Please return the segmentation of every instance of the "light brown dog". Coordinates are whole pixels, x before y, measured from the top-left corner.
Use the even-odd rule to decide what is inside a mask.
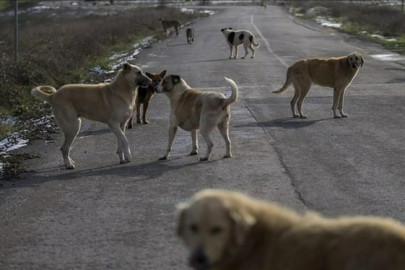
[[[305,214],[300,214],[272,203],[256,200],[236,192],[220,190],[204,190],[193,196],[189,202],[178,206],[177,232],[190,252],[189,263],[194,269],[203,270],[384,270],[405,270],[405,226],[391,219],[376,217],[342,217],[334,219],[323,217],[313,213]]]
[[[137,95],[135,103],[136,103],[136,118],[138,123],[148,124],[150,122],[146,118],[146,114],[149,107],[150,100],[151,100],[155,93],[155,86],[161,83],[161,81],[166,73],[166,69],[160,73],[154,73],[144,72],[153,82],[147,86],[139,86],[137,91]],[[133,126],[133,118],[132,116],[128,122],[128,129],[131,129]],[[142,112],[142,117],[141,114],[141,105],[143,109]]]
[[[178,127],[191,132],[193,146],[190,155],[195,155],[198,153],[197,130],[200,129],[202,135],[207,143],[207,151],[205,155],[199,159],[204,162],[209,159],[213,147],[213,143],[210,137],[211,132],[216,126],[225,140],[226,148],[226,153],[224,158],[228,158],[232,156],[231,151],[231,143],[229,137],[230,104],[234,103],[237,99],[238,95],[238,88],[234,81],[225,77],[225,79],[230,85],[232,89],[232,95],[227,99],[222,93],[203,91],[192,89],[179,75],[167,75],[163,80],[161,84],[157,86],[157,92],[166,94],[170,101],[171,108],[168,147],[165,153],[159,160],[164,160],[168,158],[171,150],[173,141]]]
[[[70,147],[80,130],[81,124],[81,117],[108,124],[108,125],[117,138],[117,153],[122,164],[131,161],[131,155],[128,141],[125,135],[125,128],[126,124],[131,117],[135,104],[136,92],[137,86],[147,86],[151,81],[138,66],[125,63],[114,79],[112,83],[91,85],[81,84],[74,84],[66,85],[57,90],[53,87],[49,86],[39,86],[31,90],[32,95],[50,104],[57,124],[61,129],[65,137],[61,150],[66,168],[71,169],[75,168],[74,162],[70,157]]]
[[[288,68],[286,81],[281,89],[273,92],[278,94],[286,91],[291,84],[293,84],[295,91],[294,95],[290,103],[292,113],[294,118],[307,118],[307,115],[302,113],[302,103],[310,88],[312,83],[322,86],[333,88],[333,103],[332,110],[335,118],[348,117],[348,115],[343,112],[343,103],[345,90],[351,83],[364,63],[363,56],[355,51],[347,56],[336,58],[322,58],[304,59],[297,62]],[[336,112],[337,108],[339,110],[340,116]],[[297,115],[296,107],[297,107],[298,113]]]

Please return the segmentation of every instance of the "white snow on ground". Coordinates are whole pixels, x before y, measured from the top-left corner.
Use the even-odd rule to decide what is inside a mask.
[[[336,28],[341,28],[342,24],[340,23],[334,23],[323,17],[319,16],[317,18],[316,16],[316,21],[323,26],[327,27]]]
[[[405,60],[405,56],[394,53],[392,54],[383,54],[369,55],[375,59],[383,61],[403,61]]]
[[[394,38],[388,38],[380,35],[374,34],[370,36],[373,37],[377,38],[390,42],[395,42],[398,40]]]

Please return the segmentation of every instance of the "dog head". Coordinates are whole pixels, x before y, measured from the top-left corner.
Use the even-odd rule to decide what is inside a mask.
[[[128,82],[129,82],[136,86],[147,86],[153,81],[148,77],[146,75],[142,69],[134,65],[132,65],[128,63],[124,63],[122,69],[122,71],[124,75]]]
[[[177,226],[176,230],[177,234],[183,241],[190,253],[189,260],[189,264],[195,269],[210,269],[219,265],[229,260],[238,248],[243,245],[249,231],[256,221],[254,217],[248,213],[242,207],[238,208],[237,200],[231,198],[231,192],[225,191],[206,190],[196,194],[189,202],[178,206]]]
[[[226,28],[221,29],[221,32],[226,33],[224,32],[229,31],[233,29],[230,27]]]
[[[164,77],[166,73],[166,70],[164,70],[160,73],[153,73],[145,72],[146,76],[150,78],[152,81],[149,85],[155,92],[157,87],[160,84]]]
[[[364,60],[361,54],[356,52],[353,52],[347,56],[347,62],[350,67],[351,68],[355,70],[356,70],[363,66],[364,62]]]
[[[155,89],[156,92],[160,93],[164,93],[171,92],[176,84],[178,84],[182,82],[183,81],[181,77],[178,75],[167,75],[162,81]]]

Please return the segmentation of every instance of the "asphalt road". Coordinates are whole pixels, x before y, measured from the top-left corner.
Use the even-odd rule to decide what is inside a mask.
[[[192,146],[189,133],[179,131],[175,139],[171,161],[156,161],[164,152],[167,145],[169,104],[165,95],[154,95],[149,114],[150,125],[137,125],[127,132],[133,155],[132,163],[119,165],[115,150],[115,137],[105,125],[86,121],[72,151],[72,157],[76,162],[76,169],[72,171],[63,170],[59,148],[63,137],[56,134],[54,143],[35,141],[22,151],[40,154],[40,158],[27,161],[25,165],[29,172],[13,183],[7,181],[0,190],[0,269],[186,269],[186,252],[174,235],[174,217],[175,205],[188,199],[193,193],[204,188],[222,188],[238,190],[265,199],[272,200],[299,210],[315,210],[329,216],[360,214],[389,216],[405,221],[404,200],[405,150],[404,129],[405,79],[403,62],[384,62],[373,59],[370,55],[387,52],[379,46],[308,23],[295,20],[278,7],[269,6],[266,11],[260,7],[238,7],[220,8],[216,15],[195,22],[196,38],[195,44],[187,45],[184,28],[178,37],[171,37],[142,52],[136,64],[148,71],[160,71],[166,68],[169,73],[180,74],[192,87],[231,93],[223,77],[230,77],[239,85],[240,99],[233,105],[230,132],[234,157],[230,159],[221,159],[225,151],[225,145],[218,132],[214,132],[214,148],[211,162],[200,163],[197,156],[187,156]],[[346,93],[345,111],[350,115],[348,119],[334,119],[331,110],[332,90],[314,85],[304,102],[303,108],[310,118],[304,120],[291,118],[289,102],[293,94],[292,88],[280,96],[270,93],[284,84],[286,67],[303,57],[325,57],[345,55],[355,50],[365,56],[365,65]],[[220,30],[225,27],[251,30],[261,45],[254,59],[228,60],[228,47]],[[205,151],[205,141],[200,136],[200,153]]]

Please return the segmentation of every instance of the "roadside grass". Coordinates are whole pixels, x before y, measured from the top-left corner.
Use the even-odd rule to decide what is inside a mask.
[[[405,54],[405,16],[398,7],[371,5],[348,3],[340,3],[324,1],[325,2],[304,2],[298,1],[293,2],[292,11],[294,13],[306,14],[299,18],[311,19],[317,16],[327,16],[331,21],[341,23],[342,27],[336,30],[348,33],[353,34],[367,38],[383,45],[387,48],[395,52]],[[305,12],[311,8],[322,6],[327,9],[319,9],[315,12],[309,15]],[[371,36],[374,35],[380,35],[384,37],[395,38],[397,41],[389,41]]]
[[[24,138],[33,139],[37,138],[41,128],[32,120],[51,113],[50,106],[33,98],[30,93],[31,89],[39,85],[51,85],[56,88],[69,83],[98,83],[103,82],[105,78],[92,75],[88,72],[96,66],[109,70],[114,60],[108,60],[112,53],[129,52],[132,48],[133,44],[149,36],[161,37],[163,33],[159,19],[163,17],[176,19],[183,23],[205,15],[185,13],[173,8],[138,8],[107,16],[69,17],[64,16],[62,11],[55,17],[55,11],[45,11],[38,15],[31,15],[21,14],[20,19],[19,61],[14,62],[13,23],[12,18],[0,17],[0,97],[0,141],[13,131],[29,130],[31,131],[23,133]],[[0,159],[5,161],[3,176],[8,175],[16,175],[20,162],[18,158],[13,158],[11,154],[7,159],[0,154]],[[13,116],[18,119],[18,123],[11,126],[3,124],[3,120]],[[55,125],[50,132],[56,130]]]

